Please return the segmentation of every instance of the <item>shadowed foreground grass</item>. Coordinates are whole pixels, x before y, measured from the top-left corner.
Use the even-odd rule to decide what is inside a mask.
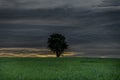
[[[0,58],[0,80],[120,80],[120,59],[107,59],[83,58]]]

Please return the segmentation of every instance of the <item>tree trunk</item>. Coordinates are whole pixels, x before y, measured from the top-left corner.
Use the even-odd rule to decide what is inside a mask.
[[[59,58],[60,56],[59,52],[56,52],[56,57]]]

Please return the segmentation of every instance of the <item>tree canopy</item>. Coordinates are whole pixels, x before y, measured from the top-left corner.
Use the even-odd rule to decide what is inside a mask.
[[[56,53],[56,56],[59,57],[60,57],[60,56],[64,51],[64,50],[68,48],[68,46],[65,40],[65,37],[61,34],[55,33],[51,35],[50,36],[48,39],[48,48],[55,53]]]

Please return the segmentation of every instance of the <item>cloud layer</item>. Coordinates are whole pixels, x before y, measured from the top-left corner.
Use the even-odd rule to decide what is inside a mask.
[[[118,1],[118,0],[67,0],[18,0],[0,0],[0,47],[46,47],[46,43],[48,36],[52,33],[56,32],[61,33],[65,35],[70,45],[72,50],[79,50],[82,48],[110,48],[108,49],[115,48],[120,48],[120,20],[120,5]]]
[[[93,6],[100,5],[102,2],[102,0],[90,0],[92,1],[86,0],[9,0],[11,1],[7,0],[0,0],[0,8],[6,8],[19,9],[17,8],[24,9],[29,9],[44,8],[52,8],[62,6],[77,7],[87,7],[88,8]]]

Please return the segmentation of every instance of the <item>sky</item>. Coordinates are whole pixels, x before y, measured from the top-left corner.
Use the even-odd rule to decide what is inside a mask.
[[[118,0],[0,0],[0,47],[35,47],[46,48],[47,44],[47,39],[51,33],[59,33],[64,35],[69,45],[69,49],[75,51],[79,51],[82,49],[110,49],[108,50],[115,49],[120,49],[120,1]]]

